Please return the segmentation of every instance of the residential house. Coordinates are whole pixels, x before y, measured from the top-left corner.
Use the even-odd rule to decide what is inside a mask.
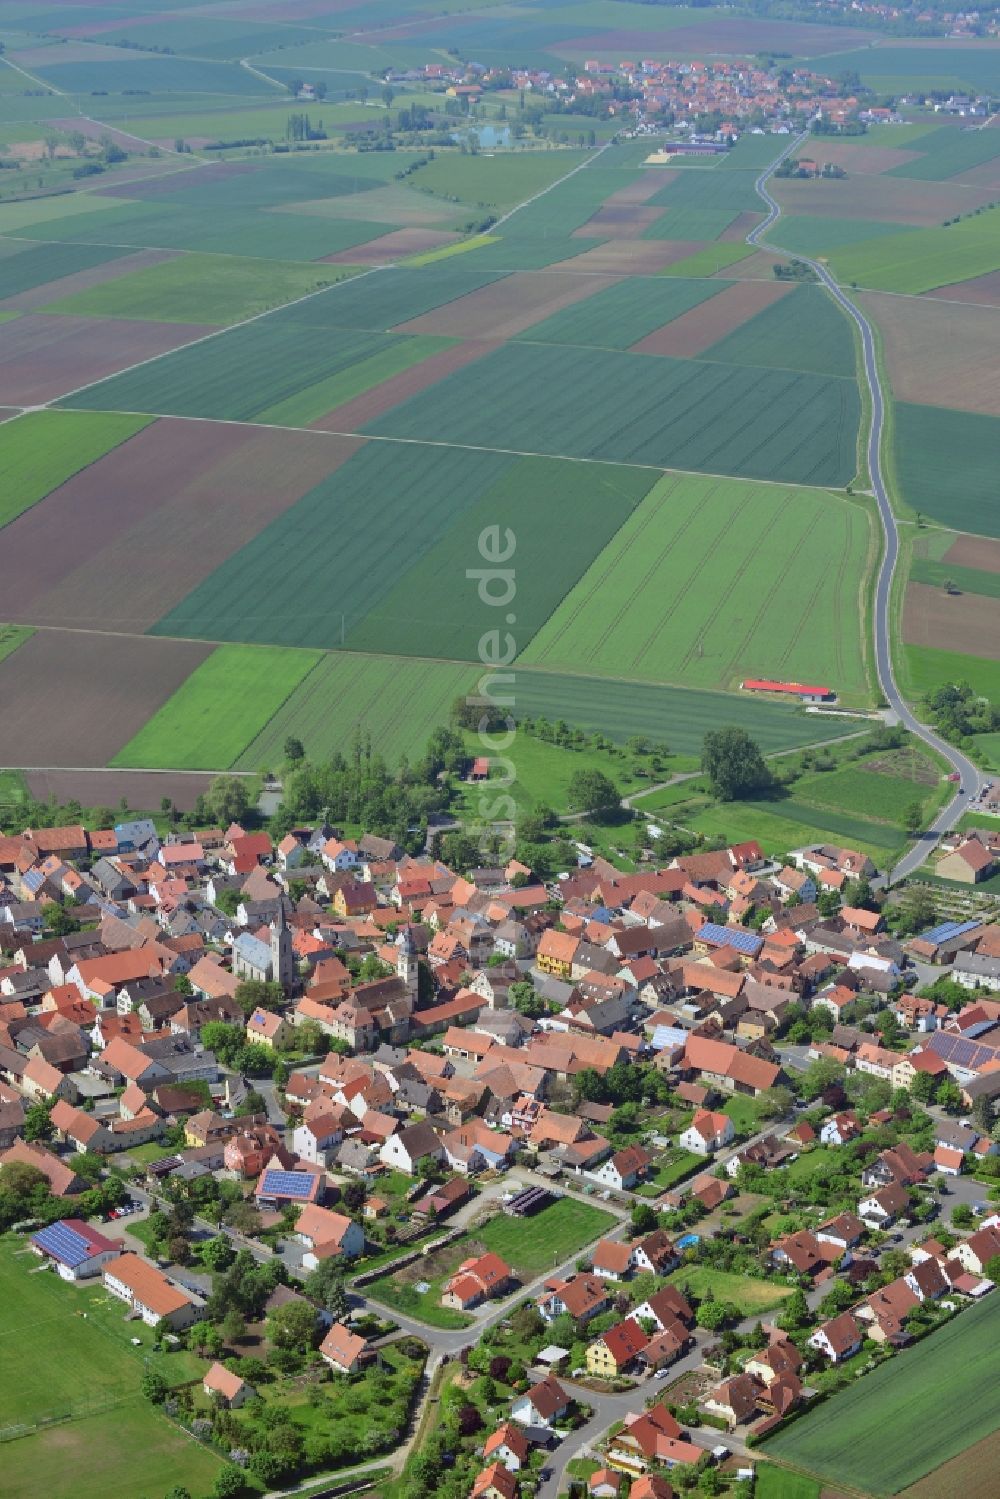
[[[462,1262],[456,1271],[445,1284],[441,1300],[441,1305],[465,1312],[484,1301],[505,1295],[515,1285],[512,1269],[495,1253],[489,1252]]]
[[[615,1325],[593,1341],[587,1348],[586,1363],[589,1372],[597,1377],[612,1378],[621,1373],[633,1363],[649,1342],[649,1337],[637,1321],[630,1317]]]
[[[297,1239],[307,1247],[302,1261],[305,1268],[314,1270],[322,1260],[335,1256],[345,1260],[358,1257],[365,1250],[365,1234],[360,1225],[346,1215],[309,1203],[303,1207],[296,1222],[295,1233]]]
[[[688,1128],[679,1135],[679,1143],[682,1148],[700,1155],[710,1155],[729,1144],[734,1136],[734,1126],[730,1117],[722,1113],[718,1113],[705,1109],[697,1109]]]
[[[494,1462],[500,1461],[511,1473],[519,1472],[526,1464],[530,1455],[530,1444],[518,1426],[509,1421],[505,1421],[486,1440],[483,1450],[483,1457]]]
[[[379,1150],[379,1158],[388,1168],[402,1171],[411,1176],[417,1174],[423,1162],[441,1163],[445,1156],[445,1149],[440,1137],[428,1123],[421,1121],[406,1127],[390,1137]]]
[[[508,1469],[501,1461],[495,1461],[479,1472],[474,1481],[470,1493],[470,1499],[516,1499],[518,1492],[518,1481],[515,1474]]]
[[[585,1173],[596,1181],[619,1192],[633,1189],[648,1170],[652,1162],[652,1157],[643,1147],[633,1145],[617,1151],[599,1166]]]
[[[510,1413],[513,1420],[524,1426],[538,1426],[552,1428],[569,1415],[571,1399],[553,1376],[548,1376],[514,1399]]]
[[[860,1350],[863,1340],[862,1330],[854,1316],[849,1312],[845,1312],[823,1323],[807,1339],[809,1346],[819,1351],[833,1363],[839,1363],[852,1356]]]
[[[205,1374],[202,1384],[204,1393],[216,1403],[227,1409],[236,1409],[241,1407],[254,1392],[250,1386],[238,1375],[232,1372],[219,1362],[215,1362]]]
[[[319,1347],[319,1353],[326,1364],[337,1373],[352,1375],[357,1372],[368,1353],[368,1340],[363,1336],[354,1332],[342,1323],[334,1323],[329,1329]]]

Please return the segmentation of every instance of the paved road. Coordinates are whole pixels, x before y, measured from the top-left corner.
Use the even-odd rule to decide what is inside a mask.
[[[977,794],[985,778],[967,757],[918,720],[900,692],[894,676],[891,648],[891,592],[899,551],[898,529],[888,494],[882,463],[885,400],[880,378],[873,331],[868,318],[842,288],[823,262],[796,253],[794,258],[810,266],[827,291],[858,328],[862,343],[864,369],[871,402],[871,419],[867,443],[869,470],[885,541],[876,587],[874,614],[876,671],[884,698],[905,727],[944,757],[960,778],[958,792],[890,873],[890,884],[910,874],[925,862],[941,835],[955,826],[971,799]],[[806,132],[792,139],[784,151],[757,179],[756,189],[769,208],[766,218],[746,237],[749,244],[781,251],[781,245],[766,236],[781,214],[780,208],[766,186],[779,164],[809,138]]]

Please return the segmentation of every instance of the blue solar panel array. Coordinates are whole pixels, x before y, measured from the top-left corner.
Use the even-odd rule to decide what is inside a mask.
[[[32,1242],[70,1268],[75,1268],[92,1256],[93,1248],[83,1236],[63,1222],[56,1222],[33,1235]]]
[[[297,1198],[307,1198],[311,1195],[315,1176],[309,1173],[287,1171],[274,1168],[265,1171],[261,1185],[261,1194]]]
[[[763,945],[763,940],[757,934],[744,929],[725,926],[709,922],[703,925],[695,935],[697,940],[702,940],[730,946],[739,952],[755,955]]]
[[[981,922],[977,920],[971,920],[963,923],[951,922],[945,922],[921,934],[919,939],[935,944],[949,941],[956,937],[964,935],[980,926]]]

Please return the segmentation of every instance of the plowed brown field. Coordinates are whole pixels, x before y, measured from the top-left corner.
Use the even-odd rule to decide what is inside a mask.
[[[859,299],[881,332],[893,393],[900,400],[1000,416],[1000,310],[935,299],[905,297],[870,292]]]
[[[736,284],[650,333],[632,347],[633,353],[678,357],[694,357],[791,291],[790,284],[773,281],[767,282],[744,281]]]
[[[212,647],[197,642],[40,630],[0,663],[0,701],[4,702],[3,757],[7,764],[28,767],[39,762],[73,767],[105,764],[136,733],[210,653]]]
[[[972,593],[949,595],[943,589],[912,582],[907,586],[903,616],[903,637],[906,643],[1000,660],[1000,599]]]
[[[29,313],[0,325],[0,404],[32,405],[48,402],[130,366],[204,337],[209,328],[201,326]]]
[[[516,272],[396,327],[391,331],[406,334],[429,334],[470,338],[511,338],[561,309],[586,298],[615,283],[612,277],[582,277],[567,271]]]
[[[67,482],[6,527],[0,573],[5,615],[10,621],[142,632],[150,627],[212,571],[356,451],[361,440],[181,419],[161,419]]]
[[[498,341],[471,340],[453,346],[382,382],[370,390],[339,406],[310,425],[318,431],[337,432],[359,432],[368,423],[457,370],[491,352],[500,346]]]
[[[198,796],[208,790],[212,780],[211,773],[146,772],[83,770],[32,771],[26,775],[29,790],[36,799],[45,801],[52,797],[61,805],[73,800],[90,807],[109,806],[116,808],[123,797],[132,811],[159,812],[162,799],[167,796],[180,812],[192,811]]]
[[[1000,573],[1000,541],[977,537],[959,535],[947,553],[944,560],[953,564],[990,572]]]
[[[0,309],[7,311],[28,311],[40,308],[56,301],[117,279],[134,271],[147,268],[179,257],[179,251],[149,249],[136,252],[91,268],[64,276],[4,299],[0,301]]]

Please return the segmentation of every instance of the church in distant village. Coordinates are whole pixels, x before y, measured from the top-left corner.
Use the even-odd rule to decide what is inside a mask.
[[[295,977],[295,964],[291,933],[286,921],[282,902],[277,917],[271,923],[269,940],[265,941],[249,932],[242,933],[233,943],[232,960],[233,972],[239,980],[277,981],[288,991],[292,988]]]

